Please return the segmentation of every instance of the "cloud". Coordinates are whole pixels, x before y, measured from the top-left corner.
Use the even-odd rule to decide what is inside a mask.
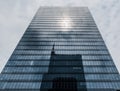
[[[114,60],[114,61],[120,71],[120,65],[119,67],[120,61],[120,55],[119,57],[120,51],[118,51],[120,48],[120,43],[118,42],[120,39],[119,34],[120,36],[120,31],[119,27],[120,21],[120,0],[79,0],[38,0],[1,0],[0,3],[0,44],[1,44],[0,51],[0,70],[2,70],[2,69],[8,60],[15,47],[19,41],[23,34],[30,22],[35,13],[39,7],[40,6],[88,6],[94,18],[106,44]]]
[[[4,1],[0,1],[0,45],[1,43],[0,48],[0,72],[4,66],[9,58],[11,54],[15,48],[15,47],[19,41],[27,27],[36,11],[38,9],[38,5],[37,8],[33,0],[13,0],[13,2],[10,0],[2,0]]]

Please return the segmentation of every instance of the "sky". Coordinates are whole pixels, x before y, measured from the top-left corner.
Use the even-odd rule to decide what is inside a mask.
[[[63,6],[67,7],[80,6],[85,6],[89,8],[96,23],[104,40],[106,45],[108,48],[111,55],[113,59],[115,64],[120,72],[120,40],[120,17],[120,0],[0,0],[0,73],[10,57],[15,48],[20,40],[22,36],[32,19],[39,7],[44,6]]]

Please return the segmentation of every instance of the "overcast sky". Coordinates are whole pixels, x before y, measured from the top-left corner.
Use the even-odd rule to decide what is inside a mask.
[[[0,0],[0,71],[1,71],[11,55],[17,44],[21,38],[26,29],[37,10],[40,6],[87,6],[90,10],[100,31],[112,57],[120,73],[120,0]]]

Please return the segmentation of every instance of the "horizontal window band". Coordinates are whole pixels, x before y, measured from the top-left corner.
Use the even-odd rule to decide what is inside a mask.
[[[27,67],[27,65],[32,66],[33,64],[33,66],[37,65],[42,66],[48,66],[50,62],[50,60],[45,61],[47,60],[41,61],[42,60],[36,61],[38,60],[28,61],[22,61],[24,60],[19,61],[15,60],[17,61],[9,61],[7,62],[7,66],[8,66],[12,65],[10,66],[14,65],[12,66],[17,65],[24,65],[22,66],[26,65]],[[86,66],[92,66],[90,65],[95,66],[114,66],[114,65],[113,61],[107,61],[109,60],[105,61],[107,60],[95,61],[82,60],[82,64]],[[66,64],[68,65],[72,64],[75,65],[80,62],[81,61],[75,60],[71,60],[73,61],[68,60],[70,61],[57,61],[58,64],[55,65],[57,65],[60,64],[58,65],[63,64],[62,65],[68,62],[70,64]],[[51,60],[53,61],[51,62],[57,62],[55,61]],[[80,64],[78,64],[78,65],[79,65]]]
[[[34,18],[33,22],[30,23],[30,25],[35,24],[56,24],[54,25],[58,24],[62,24],[64,21],[60,19],[58,20],[54,19],[50,20],[52,19],[49,20],[45,19],[41,19],[35,20]],[[67,23],[70,24],[74,24],[72,25],[79,24],[92,24],[96,25],[94,21],[92,20],[86,19],[82,19],[76,20],[78,19],[73,19],[73,21],[66,20]],[[36,21],[36,22],[35,23],[35,21]],[[38,21],[40,22],[37,22]]]
[[[84,39],[89,38],[94,38],[92,39],[97,38],[101,38],[101,36],[91,36],[93,35],[87,36],[89,35],[81,36],[56,36],[58,35],[54,36],[38,36],[40,35],[34,36],[35,35],[31,36],[23,36],[23,38],[35,38],[33,37],[38,38],[38,37],[41,38],[62,38],[60,39],[69,38],[76,39],[80,39],[84,38],[82,39],[86,38]]]
[[[48,18],[55,17],[55,18],[60,17],[60,18],[63,17],[64,19],[64,16],[60,16],[56,15],[58,16],[47,16]],[[78,15],[79,16],[70,16],[70,18],[75,17],[82,17]],[[38,16],[36,17],[46,18],[46,16]],[[82,15],[83,13],[85,11],[82,11]],[[85,17],[84,15],[83,17]],[[38,13],[39,13],[39,12],[38,11]],[[90,16],[89,15],[89,17],[90,17]]]
[[[34,38],[32,37],[39,38],[37,37],[42,38],[52,38],[50,39],[55,38],[57,38],[55,39],[59,38],[63,39],[66,38],[79,39],[83,39],[81,38],[85,39],[83,38],[90,38],[88,37],[92,38],[90,37],[95,38],[101,38],[100,34],[99,36],[97,35],[88,35],[74,36],[58,36],[60,35],[51,36],[47,35],[49,36],[37,35],[27,35],[29,36],[25,35],[24,34],[23,38]],[[68,39],[66,39],[66,40],[67,40]]]
[[[77,26],[77,25],[76,26],[68,26],[68,27],[60,26],[60,25],[59,26],[53,26],[53,27],[52,26],[49,26],[47,27],[47,25],[44,24],[44,26],[41,25],[41,26],[38,27],[35,27],[33,26],[33,27],[30,27],[29,25],[26,31],[29,32],[29,31],[49,31],[49,32],[55,31],[55,32],[63,32],[64,34],[65,32],[87,32],[87,31],[89,32],[92,31],[92,32],[99,32],[98,27],[95,25],[94,26],[87,26],[86,24],[85,26],[81,25],[81,26]],[[50,27],[48,30],[47,28]],[[67,31],[66,29],[68,29]],[[66,31],[65,31],[66,30]]]
[[[52,73],[56,74],[54,73],[58,74],[59,73],[66,74],[69,73],[67,74],[72,73],[70,74],[75,73],[79,73],[77,74],[81,73],[79,74],[90,73],[117,73],[118,72],[116,68],[117,67],[84,67],[84,69],[81,67],[77,68],[79,67],[53,67],[49,66],[51,67],[8,67],[4,68],[3,72],[1,73],[12,73],[10,74],[17,73],[48,73],[48,72],[52,74]],[[50,69],[49,71],[47,70]]]
[[[81,50],[79,49],[84,50],[94,50],[101,49],[101,51],[106,49],[108,48],[104,45],[106,44],[102,45],[95,45],[95,42],[94,44],[93,42],[94,45],[90,44],[92,45],[88,44],[89,45],[85,44],[87,45],[80,45],[80,43],[73,43],[75,44],[69,43],[55,43],[55,50],[66,50],[64,51],[69,50],[73,50],[71,51],[75,50],[76,52],[76,49]],[[26,48],[27,49],[31,48],[32,51],[32,47],[34,49],[52,49],[53,45],[53,43],[44,43],[46,42],[36,43],[36,45],[33,41],[32,43],[28,42],[29,43],[19,43],[17,47],[18,49],[20,48],[24,48],[25,49]],[[32,45],[33,42],[34,45]]]
[[[79,73],[81,74],[75,73],[47,73],[47,75],[64,75],[62,74],[67,75],[83,75],[84,74],[85,76],[88,75],[107,75],[109,74],[108,73],[102,72],[103,73]],[[13,73],[15,74],[11,73],[2,73],[2,75],[44,75],[44,73],[24,73],[26,74],[22,73]],[[116,73],[111,73],[108,75],[113,75],[118,75],[117,71]]]
[[[55,46],[55,51],[75,51],[78,52],[78,51],[93,51],[94,52],[94,51],[101,51],[102,52],[102,51],[107,51],[107,48],[106,48],[103,46],[104,47],[100,46],[100,47],[95,46],[95,47],[90,47],[88,46],[88,47],[80,47],[80,46]],[[16,50],[14,51],[19,50],[20,51],[21,50],[22,51],[21,49],[24,49],[29,51],[34,51],[34,50],[37,51],[37,48],[39,52],[41,50],[42,51],[42,50],[50,51],[52,49],[52,45],[51,46],[45,46],[43,45],[43,46],[41,45],[41,46],[27,46],[27,45],[24,45],[22,46],[22,45],[18,45]],[[24,51],[24,50],[23,50]]]
[[[57,25],[59,25],[57,24],[62,25],[63,21],[41,21],[39,22],[31,22],[29,26],[34,25],[40,25],[44,24],[48,25],[49,24],[50,26],[52,24]],[[94,21],[86,21],[82,20],[84,21],[80,20],[82,21],[75,21],[69,22],[65,21],[69,24],[72,25],[79,25],[77,24],[82,25],[96,25]]]
[[[37,36],[37,35],[41,36],[39,35],[44,36],[67,36],[74,37],[78,37],[79,34],[79,36],[82,35],[80,36],[87,35],[89,36],[90,35],[100,36],[99,32],[98,34],[96,33],[90,33],[86,34],[88,33],[84,34],[86,33],[76,34],[70,34],[72,33],[68,34],[70,33],[66,34],[56,33],[52,34],[46,33],[46,34],[38,32],[36,33],[25,33],[24,37],[25,36],[31,36],[29,35],[33,36],[31,35]]]
[[[39,22],[34,22],[30,23],[29,27],[30,26],[43,26],[41,25],[46,26],[54,26],[58,27],[61,26],[62,28],[64,25],[63,21],[41,21]],[[91,26],[95,26],[96,28],[96,26],[95,22],[83,21],[79,21],[67,22],[67,21],[65,22],[69,24],[69,27],[75,26],[79,27],[83,26],[81,27],[87,26],[87,27]],[[63,25],[63,26],[62,26],[62,25]]]
[[[23,66],[18,67],[16,66],[14,67],[15,66],[7,67],[7,65],[6,65],[6,68],[4,70],[6,69],[7,70],[9,68],[9,69],[13,69],[14,68],[14,70],[16,70],[17,71],[16,69],[19,69],[20,68],[20,69],[33,69],[34,70],[34,69],[43,69],[44,70],[44,69],[48,69],[49,68],[53,70],[53,68],[59,69],[58,71],[60,71],[60,68],[62,68],[62,69],[65,68],[65,71],[66,69],[68,70],[67,68],[69,68],[69,69],[80,70],[83,69],[83,68],[86,69],[86,68],[89,68],[91,69],[94,68],[94,69],[116,69],[116,67],[115,66],[86,66],[85,65],[83,66],[82,64],[81,66],[79,67],[79,65],[76,65],[76,66],[68,66],[67,65],[65,66],[64,64],[63,66],[61,65],[61,66],[55,66],[55,65],[52,65],[51,64],[47,66],[39,66],[39,67],[36,67],[36,66],[29,66],[29,67],[25,66],[24,68]],[[17,70],[20,71],[20,70]],[[63,72],[64,72],[64,69]],[[15,68],[17,68],[15,69]],[[62,70],[61,71],[62,71]]]
[[[23,35],[28,36],[34,35],[38,36],[36,35],[47,36],[54,36],[52,37],[57,36],[55,37],[60,36],[61,38],[61,36],[65,37],[63,36],[74,37],[78,37],[86,35],[91,36],[89,35],[93,35],[98,36],[96,35],[101,36],[99,33],[87,33],[89,34],[85,33],[87,34],[83,33],[78,33],[80,32],[72,33],[67,33],[63,34],[65,33],[61,33],[57,32],[59,33],[55,32],[56,33],[48,32],[33,32],[35,33],[31,32],[28,32]]]
[[[50,40],[54,39],[52,40],[54,41],[58,40],[57,41],[63,40],[67,42],[68,41],[80,41],[80,39],[84,39],[82,40],[87,39],[101,39],[103,37],[99,36],[98,37],[96,36],[91,37],[93,36],[86,37],[88,36],[80,37],[73,37],[71,40],[70,37],[46,37],[34,36],[30,36],[28,37],[23,37],[21,38],[30,39],[38,39],[39,37],[39,40],[43,40],[41,39],[45,40],[46,38],[46,41]],[[47,40],[47,39],[48,39],[49,40]]]
[[[99,43],[99,46],[98,43],[73,43],[75,44],[69,43],[55,43],[55,49],[57,50],[58,49],[62,49],[60,50],[64,49],[68,49],[72,50],[75,49],[73,50],[79,49],[84,50],[87,49],[85,50],[89,49],[93,50],[100,49],[107,49],[107,48],[104,43]],[[32,47],[30,48],[35,48],[36,46],[36,49],[42,48],[45,49],[43,48],[47,49],[45,48],[50,49],[52,49],[54,42],[50,43],[48,43],[42,42],[34,44],[36,43],[34,42],[30,42],[26,43],[19,43],[17,47],[18,49],[18,47],[21,48],[25,48],[23,47],[27,48]]]
[[[7,83],[11,82],[15,83],[13,82],[19,82],[17,83],[22,82],[52,82],[52,80],[41,80],[43,79],[35,80],[23,80],[19,79],[21,80],[0,80],[0,82],[9,82]],[[102,80],[101,79],[99,80],[85,80],[87,81],[81,80],[77,80],[77,82],[86,82],[84,83],[91,82],[99,82],[97,83],[102,82],[112,82],[110,81],[115,82],[120,82],[120,80],[114,80],[108,79],[110,80],[104,80],[106,79]]]
[[[69,20],[67,21],[72,20],[79,20],[77,21],[82,20],[93,20],[93,18],[89,16],[86,14],[87,15],[82,14],[81,16],[80,14],[78,18],[78,16],[74,17],[70,16],[69,18],[62,17],[64,16],[58,17],[48,17],[50,16],[46,17],[38,17],[38,16],[33,18],[33,22],[35,20],[49,20],[47,21],[52,20],[64,20],[65,18],[66,21]]]
[[[56,31],[58,30],[61,31],[59,30],[63,31],[60,29],[71,29],[69,30],[76,29],[78,31],[80,31],[82,28],[82,31],[86,30],[89,31],[87,30],[92,31],[90,30],[94,31],[98,31],[98,28],[96,27],[73,27],[75,28],[67,27],[68,28],[61,27],[63,28],[59,27],[31,27],[33,28],[28,27],[27,30],[39,30],[39,31],[43,29],[44,29],[44,32],[47,28],[47,32],[50,28],[50,30],[54,29],[58,29]]]
[[[23,39],[19,42],[26,42],[24,43],[29,42],[41,42],[45,43],[54,42],[56,44],[60,43],[58,44],[63,43],[64,46],[64,44],[68,44],[69,47],[70,43],[73,45],[75,45],[77,44],[75,43],[80,44],[82,42],[92,43],[92,42],[96,43],[94,42],[102,42],[103,44],[104,41],[100,39],[73,39],[75,40],[71,39],[73,40],[68,40],[68,41],[63,39],[55,40],[41,40],[41,38],[39,39],[31,38],[27,39],[25,38],[21,38]],[[73,43],[74,41],[74,44]]]
[[[70,33],[74,34],[78,33],[76,34],[81,33],[101,33],[97,30],[78,30],[80,31],[76,30],[64,31],[60,30],[62,29],[57,29],[57,31],[56,31],[52,29],[45,30],[47,29],[43,30],[45,29],[41,30],[43,29],[32,29],[28,28],[26,32],[27,33],[50,33],[48,34],[53,33],[51,34],[58,33]]]
[[[54,20],[59,19],[63,19],[61,20],[66,19],[84,19],[82,18],[89,19],[93,18],[87,15],[83,16],[85,15],[82,16],[70,16],[69,18],[62,16],[56,16],[52,17],[48,16],[35,16],[34,19],[44,19],[42,20],[47,19],[56,19]],[[83,13],[82,12],[82,14],[83,14]]]
[[[30,28],[28,27],[26,31],[28,33],[34,33],[32,32],[37,33],[44,33],[53,34],[57,33],[60,34],[58,33],[62,34],[66,34],[64,33],[69,34],[67,33],[73,34],[75,34],[78,33],[76,34],[87,33],[85,34],[89,33],[87,34],[94,33],[92,34],[96,33],[98,34],[101,33],[97,30],[99,29],[90,29],[92,30],[88,29],[69,29],[69,31],[66,31],[66,28],[65,30],[61,29],[41,29],[37,28],[39,29],[34,28]]]
[[[31,23],[35,23],[36,21],[36,23],[49,22],[63,22],[65,20],[61,19],[53,19],[55,18],[50,19],[46,19],[36,18],[38,19],[33,19]],[[66,22],[74,23],[75,22],[83,22],[84,23],[85,22],[89,22],[94,23],[96,22],[92,19],[88,18],[77,18],[79,19],[75,18],[70,19],[72,20],[66,20]]]
[[[48,58],[41,59],[43,58],[39,59],[41,58],[23,58],[19,59],[15,58],[10,58],[10,61],[22,61],[20,60],[28,61],[26,60],[30,61],[28,60],[34,60],[39,61],[37,60],[44,61],[46,59],[50,59]],[[99,60],[97,61],[102,60],[104,59],[101,59],[97,58],[99,59],[95,58],[95,59],[90,58],[88,59],[82,59],[85,60],[89,60],[87,61],[94,60],[92,61],[96,60],[94,61]],[[109,58],[103,60],[109,61],[110,61],[110,58],[112,60],[110,57],[109,60],[107,59]],[[66,60],[65,58],[64,60]],[[61,60],[61,59],[60,58],[60,60]]]
[[[98,48],[100,49],[97,48],[93,49],[91,48],[92,49],[88,48],[84,49],[86,48],[80,49],[82,48],[77,49],[79,48],[75,49],[66,49],[68,48],[64,49],[63,48],[59,49],[61,48],[56,48],[55,51],[60,52],[65,52],[63,51],[68,52],[81,52],[82,51],[83,52],[84,50],[84,53],[90,52],[96,52],[96,55],[98,53],[99,55],[100,52],[105,53],[103,52],[108,52],[107,49],[101,48],[103,49]],[[31,48],[33,47],[26,48],[25,49],[23,45],[23,48],[17,48],[15,51],[15,52],[22,51],[20,52],[24,51],[22,52],[26,51],[25,52],[29,51],[33,51],[38,52],[39,51],[43,51],[43,53],[46,52],[48,52],[52,50],[51,48],[44,48],[46,47],[40,48],[33,48],[35,47]],[[29,54],[29,53],[28,52],[28,54]],[[92,54],[93,53],[91,53],[91,54]]]
[[[49,61],[51,59],[9,59],[9,61]],[[114,61],[111,59],[107,60],[109,59],[106,60],[105,58],[104,60],[102,59],[81,59],[84,61],[96,61],[94,62],[102,60],[101,61]]]
[[[76,33],[73,34],[71,33],[62,34],[64,33],[48,33],[50,32],[47,33],[43,32],[42,34],[41,32],[39,33],[40,32],[35,33],[31,32],[33,33],[25,33],[24,36],[26,37],[35,36],[39,37],[37,36],[44,37],[52,37],[50,38],[55,37],[64,37],[62,38],[67,37],[71,37],[75,38],[88,37],[86,36],[91,37],[91,36],[96,37],[101,37],[101,35],[96,33],[90,33],[92,34],[88,33],[89,34],[85,33],[87,34],[83,33],[74,34]]]
[[[64,25],[62,26],[62,23],[63,21],[39,21],[39,22],[32,22],[32,23],[31,22],[27,29],[30,29],[30,27],[32,27],[32,26],[36,28],[37,25],[38,27],[45,27],[46,26],[46,27],[50,27],[51,26],[51,27],[58,27],[59,28],[60,27],[64,28]],[[88,27],[91,27],[91,28],[97,28],[97,25],[95,24],[95,22],[90,22],[88,21],[88,22],[86,21],[86,22],[83,21],[83,22],[82,21],[73,21],[73,22],[67,22],[70,25],[66,27],[65,28],[70,28],[70,27],[77,27],[77,28],[88,28]],[[90,31],[94,31],[94,29]],[[56,30],[52,30],[52,31],[56,31]],[[89,29],[87,31],[89,31]],[[63,23],[64,24],[64,23]],[[98,30],[98,29],[97,29]],[[74,30],[75,31],[75,30]],[[63,31],[64,32],[64,31]],[[68,32],[69,32],[69,31]]]
[[[66,19],[75,19],[73,18],[77,19],[81,18],[79,19],[86,18],[84,19],[89,18],[91,19],[93,17],[89,16],[88,17],[88,13],[87,15],[82,16],[84,15],[79,16],[81,15],[77,16],[71,16],[67,18],[68,17],[60,16],[46,16],[48,17],[44,16],[35,16],[34,19],[39,19],[37,18],[42,19],[62,19],[63,21],[64,17]],[[83,13],[82,12],[82,14],[83,14]]]
[[[30,78],[34,79],[42,78],[44,74],[14,74],[16,75],[12,74],[1,74],[1,78],[2,77],[8,78],[7,77],[13,78],[13,76],[18,77],[18,79],[20,79],[19,76],[21,77],[21,75],[25,80],[25,78],[29,79],[31,79],[27,77],[32,77]],[[119,77],[120,77],[119,74],[114,74],[110,73],[112,74],[85,74],[86,79],[99,79],[97,78],[102,79],[104,79],[99,77],[105,77],[104,80],[106,77],[114,79],[114,77]],[[47,75],[51,77],[55,76],[59,76],[64,75],[69,76],[70,74],[65,74],[67,73],[63,74],[58,75],[60,74],[52,74],[48,73]],[[78,77],[81,75],[77,74],[71,74],[73,76]],[[96,78],[89,78],[89,76],[93,76]],[[81,76],[83,76],[82,74]],[[34,77],[36,78],[33,78]],[[37,78],[37,77],[38,77],[39,78]],[[21,79],[22,79],[23,78],[21,78]],[[48,77],[48,79],[49,79],[49,78]],[[117,78],[117,79],[118,79],[119,78]]]
[[[80,43],[75,43],[74,41],[73,43],[69,43],[69,42],[68,43],[67,42],[65,43],[65,42],[56,42],[56,43],[53,41],[53,42],[32,42],[31,40],[30,42],[21,42],[18,44],[19,46],[24,46],[25,45],[25,46],[44,46],[44,47],[47,47],[48,46],[48,47],[51,46],[52,48],[53,44],[55,44],[55,47],[74,47],[75,46],[75,47],[79,47],[80,48],[80,47],[86,46],[87,47],[87,46],[90,46],[91,47],[94,46],[94,47],[103,46],[107,48],[105,45],[105,43],[104,42],[80,42],[78,41]],[[81,46],[79,47],[79,46]],[[76,42],[77,42],[77,41]]]
[[[2,71],[2,74],[46,74],[48,72],[6,72]],[[84,72],[85,75],[86,74],[118,74],[118,72]],[[53,73],[49,73],[52,74],[66,74],[64,73],[69,74],[83,74],[84,73],[77,72],[70,72],[68,73],[64,72],[58,73],[60,72],[55,73],[57,72]]]
[[[81,27],[95,27],[96,29],[96,25],[94,24],[78,24],[72,25],[71,23],[71,26],[65,27],[66,26],[62,26],[59,24],[33,24],[28,26],[31,28],[34,27],[32,28],[36,27],[34,28],[38,27],[36,28],[43,27],[51,27],[64,28],[68,28]]]
[[[82,60],[82,62],[87,62],[85,63],[91,62],[95,63],[99,62],[112,62],[113,64],[113,61],[111,60]],[[25,61],[29,62],[33,61],[38,62],[42,62],[40,61],[45,62],[49,62],[50,60],[51,59],[47,60],[46,60],[42,59],[44,60],[25,60],[27,61],[22,60],[18,61],[20,60],[13,60],[13,62],[18,62],[16,61],[21,62],[27,62]],[[61,60],[59,61],[56,62],[65,62]],[[76,62],[79,60],[74,60],[74,62]],[[73,61],[68,60],[70,61],[68,62],[73,62]],[[11,59],[11,61],[12,61],[12,60]],[[8,60],[8,62],[9,62],[9,61]],[[54,62],[54,61],[53,60],[53,62]],[[95,62],[95,61],[96,61],[97,62]]]
[[[77,45],[75,43],[80,44],[82,42],[92,43],[93,42],[103,42],[101,43],[105,42],[101,39],[93,39],[95,38],[91,39],[78,39],[64,40],[65,39],[54,40],[50,39],[52,40],[48,39],[50,40],[44,40],[46,39],[45,37],[42,41],[41,37],[40,39],[34,38],[21,38],[23,39],[19,42],[26,42],[24,43],[29,42],[33,42],[31,41],[36,42],[46,42],[44,43],[50,42],[54,42],[56,44],[57,43],[61,44],[59,43],[65,43],[62,45],[66,44],[70,45],[71,42],[72,45]],[[74,44],[73,43],[74,41]]]
[[[30,55],[15,55],[13,54],[11,58],[13,59],[14,57],[14,59],[17,58],[18,58],[18,59],[22,57],[24,60],[24,57],[29,59],[34,58],[35,59],[39,59],[44,58],[42,59],[47,58],[48,58],[52,55],[48,54],[48,55],[45,54],[41,55],[43,54],[39,55],[41,54],[35,55],[37,54],[33,55],[34,54]],[[102,57],[103,60],[107,59],[111,59],[110,55],[109,54],[105,55],[99,54],[101,55],[94,54],[96,55],[85,54],[87,55],[82,54],[82,58],[83,60],[86,59],[101,59]],[[65,53],[67,54],[57,54],[56,57],[58,57],[58,61],[59,60],[63,59],[61,60],[65,59],[63,60],[69,59],[67,60],[72,59],[68,57],[75,57],[73,56],[77,55],[81,55],[79,54],[71,54]],[[60,57],[63,56],[63,57],[66,56],[68,56],[64,58],[62,58]]]
[[[39,91],[40,89],[41,88],[37,88],[35,87],[33,88],[8,88],[4,90],[2,89],[0,89],[0,91],[22,91],[20,90],[25,91]],[[110,88],[112,89],[108,88],[105,88],[101,89],[103,88],[99,88],[93,87],[95,88],[90,89],[92,88],[88,89],[90,88],[86,88],[90,91],[114,91],[114,89]],[[40,90],[47,91],[48,89],[48,88],[43,88],[45,89],[42,89]],[[78,90],[82,90],[83,91],[87,89],[78,88]]]
[[[24,46],[25,45],[25,46],[35,46],[36,45],[36,46],[44,46],[44,47],[51,46],[52,48],[53,44],[55,44],[55,47],[72,47],[75,46],[75,47],[79,47],[79,48],[83,46],[95,46],[96,48],[97,46],[103,46],[104,45],[104,47],[108,48],[105,45],[105,43],[104,42],[80,42],[78,41],[79,43],[75,43],[74,41],[73,43],[69,43],[69,42],[67,43],[67,42],[57,42],[56,43],[53,41],[53,42],[36,42],[36,41],[35,42],[34,41],[32,42],[31,40],[30,42],[19,42],[19,44],[18,44],[19,46]],[[76,42],[77,42],[77,41]],[[80,46],[80,47],[79,47]]]
[[[83,26],[85,27],[81,26],[77,26],[67,27],[55,26],[40,26],[38,27],[28,27],[30,28],[43,29],[84,29],[82,28],[87,29],[91,29],[89,28],[93,29],[97,29],[97,27],[95,26]]]
[[[29,27],[46,27],[44,26],[49,27],[65,27],[61,25],[62,24],[57,22],[55,23],[44,23],[34,24],[30,24]],[[89,23],[85,23],[81,22],[77,23],[73,22],[75,23],[67,23],[71,25],[68,26],[64,28],[66,28],[69,27],[67,28],[72,27],[97,27],[96,24]]]
[[[105,41],[101,40],[101,37],[92,37],[94,38],[90,37],[88,37],[84,38],[86,37],[77,38],[73,38],[71,39],[67,37],[61,38],[63,37],[55,37],[57,38],[53,37],[23,37],[21,41],[19,42],[25,42],[23,41],[28,42],[26,41],[30,42],[28,41],[33,42],[31,41],[36,42],[43,42],[43,41],[47,43],[48,41],[48,43],[53,42],[56,44],[57,43],[61,43],[68,44],[68,46],[71,42],[73,46],[74,45],[75,45],[76,41],[78,43],[76,44],[86,43],[84,42],[89,43],[99,43],[99,42],[103,43]],[[75,43],[73,44],[72,42],[73,42]]]
[[[114,67],[114,65],[56,65],[58,64],[52,65],[33,65],[35,64],[29,65],[23,65],[25,64],[18,65],[20,64],[16,65],[18,64],[8,65],[8,64],[4,67],[34,67],[32,68],[37,67],[50,67],[48,66],[57,67],[79,67],[77,66],[85,68],[83,67]]]
[[[36,43],[36,45],[38,45],[42,47],[42,46],[46,47],[50,47],[51,46],[52,47],[54,43],[55,45],[55,47],[80,47],[78,48],[85,46],[86,47],[90,47],[88,46],[96,48],[97,47],[106,47],[107,48],[104,43],[105,42],[100,43],[102,42],[99,42],[95,43],[97,42],[93,43],[89,42],[88,44],[88,42],[84,43],[86,42],[74,43],[75,42],[71,43],[67,43],[61,42],[62,43],[58,42],[55,42],[57,43],[51,42],[52,43],[48,42],[38,42],[40,43]],[[32,46],[36,46],[35,45],[35,42],[30,42],[26,43],[27,42],[21,43],[21,42],[17,45],[20,46],[25,46],[23,45],[28,46],[26,45]],[[28,44],[30,44],[31,43],[31,45]],[[32,43],[34,44],[32,45]],[[79,41],[78,40],[78,42],[79,42]]]
[[[83,46],[90,47],[88,46],[95,47],[100,47],[98,46],[102,47],[103,46],[104,48],[105,44],[88,44],[84,45],[86,44],[83,44],[79,45],[81,44],[77,45],[67,45],[63,44],[65,45],[61,44],[62,45],[59,44],[54,46],[66,46],[64,47],[73,46]],[[49,45],[39,44],[30,44],[32,45],[28,44],[18,44],[18,46],[29,47],[40,47],[38,46],[44,47],[42,46],[46,47],[50,47],[54,45],[52,44],[53,45],[47,44]]]
[[[90,53],[93,54],[97,53],[95,54],[101,54],[101,53],[105,54],[109,54],[108,53],[107,49],[103,48],[102,49],[98,48],[100,49],[96,48],[95,49],[91,48],[82,48],[84,49],[80,48],[71,48],[73,47],[65,48],[61,48],[57,47],[59,48],[55,48],[55,52],[58,52],[56,53],[61,52],[67,52],[65,54],[68,52],[80,53],[87,54],[87,53],[90,54]],[[25,53],[25,52],[29,54],[29,53],[33,53],[33,52],[38,54],[41,53],[45,54],[49,54],[48,51],[49,53],[52,49],[51,48],[43,47],[39,48],[41,47],[36,48],[32,47],[31,48],[29,47],[30,48],[22,47],[21,48],[19,47],[20,48],[16,47],[18,48],[14,51],[17,53]]]
[[[63,45],[64,46],[65,45],[66,46],[67,45],[67,46],[71,46],[74,45],[75,46],[75,45],[78,46],[78,45],[88,44],[89,45],[89,44],[100,44],[101,43],[101,45],[103,45],[104,41],[93,41],[93,42],[90,41],[88,42],[88,41],[80,41],[76,39],[75,41],[73,40],[73,42],[68,40],[68,41],[66,40],[66,41],[59,42],[59,40],[64,40],[64,39],[50,39],[50,38],[47,40],[47,37],[46,40],[45,40],[45,38],[42,39],[40,38],[40,41],[29,41],[30,39],[28,38],[28,40],[26,39],[28,42],[27,42],[26,41],[24,42],[24,41],[20,41],[19,45],[21,43],[22,44],[22,43],[26,43],[27,44],[27,43],[37,43],[37,44],[47,43],[49,47],[49,45],[53,45],[53,44],[56,44],[56,47],[57,45],[59,46],[60,45],[62,46]],[[49,41],[49,40],[53,40],[53,41]],[[42,41],[45,41],[45,42],[42,42]],[[58,41],[57,43],[56,41]],[[54,41],[54,40],[56,40]],[[35,38],[34,38],[35,39]],[[74,43],[74,44],[73,44]],[[47,45],[46,46],[47,46]]]
[[[61,54],[66,55],[70,55],[74,54],[77,55],[81,54],[83,56],[98,56],[102,57],[106,56],[110,56],[111,55],[107,52],[100,52],[102,53],[98,52],[87,52],[89,53],[85,52],[83,52],[77,51],[79,52],[69,51],[56,51],[56,56],[58,54],[59,55],[63,55]],[[16,52],[12,55],[17,56],[23,56],[21,55],[28,56],[47,56],[51,55],[50,51],[46,52]],[[71,52],[71,53],[70,54],[70,52]]]
[[[49,47],[50,46],[51,47],[53,45],[48,45],[36,44],[18,44],[18,46],[31,47],[40,47],[38,46],[45,47]],[[76,45],[79,46],[89,46],[87,47],[92,46],[105,46],[105,44],[102,45],[98,44],[85,44],[87,45],[83,44],[84,45],[80,44],[82,45]],[[60,45],[58,46],[63,46],[67,47],[68,45]],[[76,46],[74,45],[69,45],[71,46]]]

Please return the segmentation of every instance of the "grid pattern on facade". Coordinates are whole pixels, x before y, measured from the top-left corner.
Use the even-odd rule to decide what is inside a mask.
[[[87,91],[92,90],[96,91],[102,89],[108,91],[115,91],[120,89],[120,77],[111,57],[107,49],[99,31],[98,30],[93,18],[88,8],[84,7],[71,7],[67,8],[59,7],[40,7],[40,8],[36,14],[33,19],[23,36],[13,53],[0,75],[0,90],[7,91],[40,91],[41,86],[44,74],[48,73],[49,69],[51,55],[51,51],[54,44],[55,45],[54,49],[56,54],[63,55],[61,54],[68,55],[82,55],[82,64],[84,72],[84,74],[86,82],[80,82],[80,76],[78,75],[73,75],[78,73],[81,69],[81,64],[79,64],[79,61],[73,60],[75,61],[58,61],[56,65],[55,64],[55,68],[54,72],[57,72],[59,68],[59,65],[63,65],[60,69],[66,71],[64,72],[66,73],[62,73],[62,77],[63,75],[67,76],[67,70],[65,65],[63,64],[66,62],[68,68],[72,66],[71,74],[70,75],[76,78],[78,79],[77,83],[77,87],[78,91],[80,90],[81,85],[86,85]],[[47,74],[52,78],[55,74],[58,78],[61,74],[56,74],[52,73],[54,74]],[[46,85],[44,89],[49,89],[47,85]],[[64,60],[67,60],[65,56]],[[49,78],[47,79],[49,83]],[[76,66],[77,61],[78,63]],[[59,59],[61,58],[60,56]]]

